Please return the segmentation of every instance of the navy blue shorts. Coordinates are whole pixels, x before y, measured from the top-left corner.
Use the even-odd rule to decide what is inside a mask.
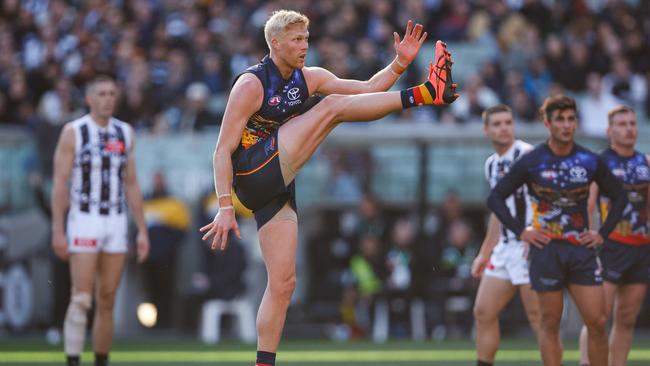
[[[238,198],[247,208],[253,211],[259,229],[273,217],[288,201],[293,209],[296,210],[295,193],[295,180],[285,187],[280,167],[278,145],[278,129],[275,132],[248,149],[240,149],[233,156],[233,168],[234,172],[233,185]]]
[[[529,257],[530,265],[530,279],[532,289],[536,291],[554,291],[561,290],[569,284],[586,285],[602,285],[601,269],[597,257],[596,250],[559,240],[552,240],[551,242],[540,249],[532,245],[530,247]]]
[[[600,257],[603,268],[603,277],[606,281],[617,284],[647,283],[650,279],[650,245],[636,246],[622,244],[608,239],[600,250]]]

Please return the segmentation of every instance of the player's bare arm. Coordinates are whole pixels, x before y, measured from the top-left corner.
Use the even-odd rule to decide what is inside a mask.
[[[252,74],[243,74],[237,81],[231,91],[224,115],[219,136],[213,158],[215,189],[218,196],[220,209],[212,222],[201,228],[201,232],[206,232],[202,240],[212,239],[211,249],[216,250],[218,245],[222,251],[227,248],[227,238],[230,230],[234,231],[237,237],[241,238],[230,196],[233,182],[232,169],[232,155],[240,143],[242,134],[248,120],[260,107],[263,97],[262,83]]]
[[[69,255],[68,250],[68,245],[64,227],[64,219],[70,204],[69,189],[68,185],[74,161],[75,147],[75,135],[74,130],[70,124],[67,124],[62,131],[58,141],[54,156],[53,190],[51,199],[52,217],[52,245],[55,255],[66,261]]]
[[[501,224],[495,214],[491,214],[488,223],[487,232],[478,254],[472,264],[471,273],[473,277],[478,278],[482,276],[483,272],[489,261],[493,249],[498,244],[501,228]]]
[[[136,244],[137,254],[137,259],[140,264],[145,261],[149,253],[150,243],[144,217],[142,192],[137,179],[135,164],[135,160],[133,154],[135,143],[135,137],[133,131],[131,131],[132,141],[131,145],[129,149],[124,179],[124,183],[126,198],[137,228]]]
[[[389,65],[372,76],[369,80],[363,81],[347,79],[340,79],[328,70],[318,67],[307,67],[303,68],[303,72],[307,81],[310,92],[324,94],[342,94],[346,95],[386,91],[396,82],[407,67],[416,57],[420,50],[423,43],[427,37],[427,32],[423,32],[423,27],[420,23],[413,26],[413,22],[409,19],[403,39],[401,39],[398,33],[394,32],[394,44],[396,55],[394,59]]]

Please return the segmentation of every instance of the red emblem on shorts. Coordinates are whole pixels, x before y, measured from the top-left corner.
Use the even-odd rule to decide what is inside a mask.
[[[89,247],[87,248],[96,247],[97,245],[97,241],[96,239],[84,238],[74,238],[73,242],[73,246],[82,247]]]
[[[269,98],[268,103],[271,106],[275,106],[279,104],[282,100],[282,97],[278,95],[274,95]]]

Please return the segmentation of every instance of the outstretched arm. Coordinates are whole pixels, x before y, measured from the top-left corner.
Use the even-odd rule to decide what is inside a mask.
[[[413,28],[413,23],[409,19],[403,40],[394,31],[394,43],[396,55],[392,62],[386,67],[378,72],[368,80],[364,81],[345,79],[340,79],[327,70],[319,67],[306,67],[302,70],[308,81],[308,86],[310,91],[322,94],[343,94],[345,95],[378,92],[388,90],[399,78],[409,64],[414,60],[427,36],[427,32],[423,32],[423,25],[417,24]]]
[[[220,209],[212,222],[201,228],[201,232],[205,232],[203,240],[209,239],[212,235],[212,243],[211,247],[214,251],[218,246],[225,251],[229,231],[233,230],[237,236],[241,238],[238,226],[236,222],[231,194],[233,179],[232,155],[237,148],[241,140],[242,134],[248,120],[261,105],[263,97],[263,90],[261,82],[253,75],[248,73],[241,76],[232,88],[226,108],[213,158],[215,189],[219,202]]]

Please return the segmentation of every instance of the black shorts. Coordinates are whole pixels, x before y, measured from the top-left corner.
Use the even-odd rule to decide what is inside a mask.
[[[536,291],[554,291],[561,290],[569,284],[586,285],[602,285],[601,269],[597,257],[596,250],[559,240],[553,240],[540,249],[532,245],[530,247],[529,257],[530,265],[530,279],[532,289]]]
[[[253,211],[259,229],[266,223],[288,202],[294,210],[296,210],[295,193],[295,180],[286,187],[282,176],[279,159],[278,140],[278,129],[269,136],[248,149],[240,149],[233,156],[233,185],[238,198],[247,208]]]
[[[608,239],[600,250],[600,257],[603,268],[603,277],[606,281],[617,284],[647,283],[650,279],[650,245],[637,246],[622,244]]]

